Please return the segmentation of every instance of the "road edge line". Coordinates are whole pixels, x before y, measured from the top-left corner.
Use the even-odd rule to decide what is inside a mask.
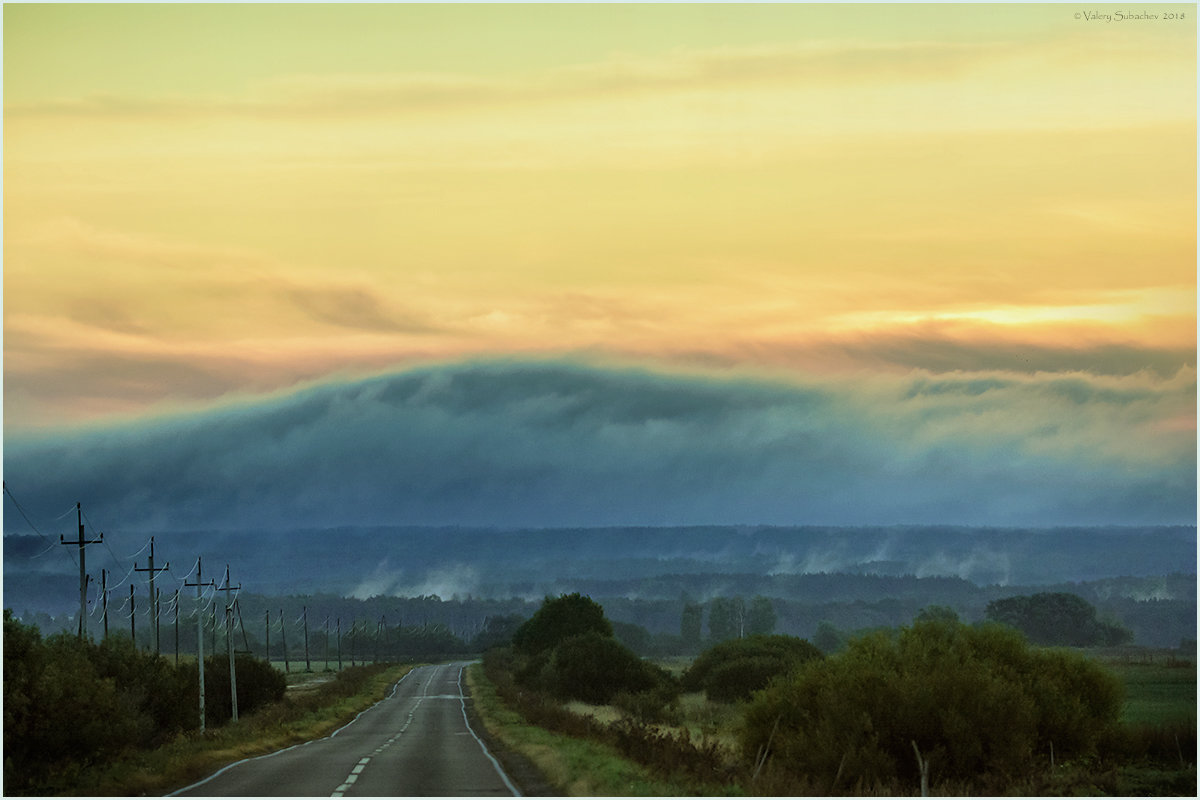
[[[460,667],[458,676],[459,696],[464,722],[468,731],[476,740],[485,756],[489,759],[497,772],[514,797],[519,797],[523,796],[503,770],[499,762],[490,752],[483,741],[475,732],[471,726],[466,712],[465,701],[466,696],[462,681],[465,664]]]
[[[282,749],[255,756],[244,758],[226,765],[210,775],[194,783],[164,795],[164,797],[175,797],[182,793],[198,787],[214,779],[228,770],[240,764],[278,755],[296,748],[327,739],[332,738],[355,722],[364,714],[387,700],[392,699],[399,688],[399,684],[415,671],[415,666],[397,680],[392,689],[388,695],[357,714],[351,721],[342,726],[332,733],[318,739],[312,739],[294,744]]]

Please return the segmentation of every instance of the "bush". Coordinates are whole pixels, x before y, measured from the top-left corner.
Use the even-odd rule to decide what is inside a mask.
[[[286,676],[265,661],[245,654],[236,654],[235,659],[239,718],[265,705],[282,699],[286,690]],[[232,711],[228,655],[213,655],[205,658],[206,717],[208,722],[215,725],[222,724],[230,720]],[[193,668],[191,674],[193,687],[198,682]],[[198,707],[195,702],[191,708]]]
[[[741,743],[744,757],[751,761],[768,750],[775,768],[823,781],[829,793],[841,779],[885,785],[898,779],[915,783],[919,778],[913,742],[928,762],[934,780],[974,780],[985,775],[1001,780],[1024,771],[1033,757],[1048,759],[1051,745],[1059,759],[1093,755],[1098,742],[1116,726],[1122,689],[1117,679],[1076,654],[1032,650],[1020,634],[1002,626],[971,628],[950,621],[923,621],[894,635],[876,634],[851,641],[845,652],[824,660],[813,660],[758,696],[747,711]]]
[[[562,641],[553,651],[549,660],[550,690],[560,699],[574,699],[596,704],[608,704],[619,691],[634,694],[652,691],[661,685],[672,686],[673,680],[666,672],[641,659],[613,638],[590,632]]]
[[[704,691],[710,700],[725,702],[749,699],[754,691],[762,689],[775,677],[786,674],[806,661],[823,658],[822,653],[812,644],[802,639],[783,635],[772,635],[729,640],[718,644],[701,654],[685,672],[681,682],[686,691]]]

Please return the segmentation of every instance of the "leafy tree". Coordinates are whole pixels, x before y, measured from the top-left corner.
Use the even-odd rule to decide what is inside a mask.
[[[547,596],[539,610],[516,630],[512,639],[514,649],[527,655],[535,655],[548,652],[565,639],[591,632],[610,638],[613,634],[611,623],[605,618],[603,608],[589,597],[574,593],[553,598]]]
[[[712,600],[709,607],[709,629],[711,638],[718,642],[723,641],[741,636],[744,619],[744,601],[739,597],[732,598],[718,597]]]
[[[704,691],[709,699],[724,702],[748,699],[754,691],[764,688],[772,678],[785,674],[808,660],[821,658],[822,654],[811,643],[795,637],[778,635],[727,640],[702,653],[685,672],[680,683],[686,691]]]
[[[873,634],[852,640],[845,652],[804,666],[757,696],[747,713],[741,744],[748,759],[768,748],[775,768],[824,781],[831,794],[839,777],[852,775],[868,783],[903,779],[915,782],[919,776],[911,744],[916,743],[934,778],[972,780],[980,776],[1010,776],[1023,770],[1035,755],[1048,756],[1050,746],[1061,757],[1084,757],[1095,754],[1098,741],[1115,727],[1121,706],[1122,687],[1117,679],[1076,653],[1034,650],[1018,632],[998,625],[969,627],[950,621],[921,621],[895,635]]]
[[[1132,639],[1132,633],[1120,625],[1099,621],[1095,607],[1079,596],[1070,593],[1054,592],[1010,597],[993,601],[986,608],[987,619],[1014,627],[1024,633],[1032,643],[1048,646],[1073,646],[1077,647],[1124,644]]]
[[[777,621],[777,615],[771,602],[767,597],[757,596],[752,599],[746,615],[746,631],[748,635],[768,635],[774,632]]]

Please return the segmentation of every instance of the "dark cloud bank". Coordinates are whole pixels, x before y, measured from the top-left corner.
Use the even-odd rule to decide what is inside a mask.
[[[52,518],[77,500],[105,524],[131,531],[288,529],[365,525],[460,525],[514,527],[723,524],[834,525],[1117,525],[1194,524],[1196,513],[1195,433],[1190,431],[1136,445],[1138,428],[1194,407],[1195,380],[1100,385],[1083,377],[1042,379],[944,375],[862,386],[709,379],[569,363],[490,361],[420,368],[357,382],[322,385],[272,400],[119,427],[7,443],[4,456],[5,478],[34,518]],[[5,530],[20,532],[24,521],[9,513]]]

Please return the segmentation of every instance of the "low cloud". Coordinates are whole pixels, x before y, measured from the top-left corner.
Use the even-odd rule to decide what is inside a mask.
[[[1161,424],[1195,411],[1195,372],[1184,370],[1173,376],[912,375],[792,383],[723,379],[591,366],[563,361],[481,361],[419,368],[359,381],[321,385],[277,399],[63,436],[11,439],[6,444],[4,470],[33,514],[48,513],[75,499],[124,529],[277,528],[352,525],[484,525],[506,527],[721,524],[917,524],[1018,525],[1190,524],[1196,516],[1195,434]]]

